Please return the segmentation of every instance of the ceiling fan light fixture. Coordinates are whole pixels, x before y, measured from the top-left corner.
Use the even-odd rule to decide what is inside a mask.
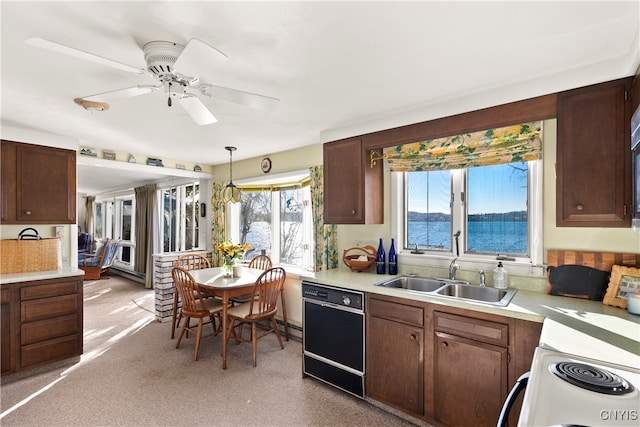
[[[86,110],[93,111],[104,111],[109,109],[109,104],[102,102],[95,101],[91,101],[81,98],[74,98],[74,102],[82,107]]]
[[[236,203],[241,202],[242,198],[241,192],[239,188],[233,184],[232,179],[232,152],[236,150],[236,147],[230,146],[226,146],[225,149],[229,152],[230,158],[229,163],[230,177],[229,184],[222,190],[221,197],[224,203],[229,203],[227,202]]]

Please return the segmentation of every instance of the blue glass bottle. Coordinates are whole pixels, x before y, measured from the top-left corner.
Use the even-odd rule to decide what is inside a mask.
[[[379,239],[379,244],[377,252],[376,261],[376,270],[377,274],[385,274],[386,270],[386,260],[385,251],[382,238]]]
[[[397,255],[395,248],[394,240],[392,237],[388,257],[388,271],[390,275],[396,275],[398,274],[398,270]]]

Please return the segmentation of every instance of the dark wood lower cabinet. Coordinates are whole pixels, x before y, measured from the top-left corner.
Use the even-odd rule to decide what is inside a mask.
[[[400,304],[372,299],[369,303],[369,321],[367,327],[367,372],[375,373],[366,377],[366,385],[367,395],[385,403],[400,409],[410,414],[420,416],[424,416],[424,341],[423,312],[422,308],[407,306]]]
[[[366,396],[387,405],[401,410],[410,416],[438,426],[495,426],[504,401],[515,379],[530,368],[534,350],[539,340],[542,324],[508,317],[400,298],[369,294],[367,301],[367,337]],[[517,415],[509,418],[509,425],[516,426]],[[519,413],[519,401],[511,412]]]
[[[508,394],[507,372],[508,368],[508,352],[507,348],[468,339],[436,331],[434,342],[435,361],[433,374],[435,393],[434,418],[443,425],[452,426],[495,426],[504,400],[499,397]]]
[[[2,375],[9,374],[81,355],[83,348],[83,276],[75,276],[35,281],[2,284],[1,338],[2,344]]]

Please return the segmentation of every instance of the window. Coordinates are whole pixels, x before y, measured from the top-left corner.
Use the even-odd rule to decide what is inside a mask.
[[[115,260],[115,265],[127,270],[133,270],[135,267],[135,223],[134,219],[135,209],[135,202],[133,194],[126,194],[95,202],[94,216],[95,226],[95,238],[99,245],[107,239],[118,239],[121,241],[119,250]]]
[[[200,191],[198,182],[194,182],[189,184],[165,188],[160,191],[160,195],[162,202],[162,228],[163,252],[183,251],[199,248]]]
[[[417,248],[436,254],[454,255],[490,258],[494,261],[497,254],[529,262],[541,241],[540,228],[541,218],[539,197],[534,196],[541,190],[541,161],[529,161],[487,166],[482,166],[453,170],[391,173],[403,178],[404,201],[403,206],[404,220],[398,224],[404,239],[404,248],[410,250]],[[455,235],[459,230],[460,234],[457,240]]]
[[[119,231],[118,235],[121,241],[120,249],[117,261],[132,268],[134,267],[135,245],[134,238],[135,227],[134,216],[135,202],[133,197],[124,199],[118,201],[117,218],[116,222],[118,226]]]
[[[261,182],[259,189],[256,184],[242,184],[242,202],[238,204],[230,204],[231,227],[230,231],[230,238],[234,241],[250,243],[251,248],[245,256],[247,260],[258,254],[263,253],[269,256],[274,264],[289,265],[305,268],[311,266],[312,255],[311,250],[312,230],[309,186],[301,185],[309,174],[304,174],[301,178],[298,174],[293,178],[289,175],[285,184],[274,181],[269,183]],[[295,178],[296,182],[291,181]]]

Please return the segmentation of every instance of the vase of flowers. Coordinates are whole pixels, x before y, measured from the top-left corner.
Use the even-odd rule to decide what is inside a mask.
[[[224,241],[218,245],[217,249],[221,253],[223,260],[222,269],[225,277],[233,277],[233,267],[237,260],[251,247],[249,243],[239,244],[235,244],[231,241]]]

